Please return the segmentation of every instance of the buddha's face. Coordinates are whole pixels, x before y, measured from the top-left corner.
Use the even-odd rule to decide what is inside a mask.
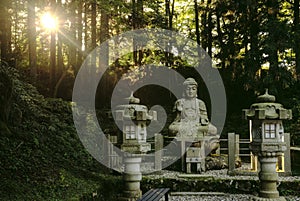
[[[193,98],[197,97],[197,86],[195,85],[187,85],[185,91],[186,97],[189,98]]]

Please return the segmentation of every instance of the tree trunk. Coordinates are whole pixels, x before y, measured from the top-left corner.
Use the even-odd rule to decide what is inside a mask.
[[[96,31],[97,27],[95,26],[97,26],[96,15],[97,9],[97,5],[95,1],[96,0],[93,0],[91,3],[91,47],[90,47],[92,52],[96,47],[97,46],[96,41],[96,36],[97,32]],[[96,66],[96,57],[94,56],[92,57],[91,58],[92,65]]]
[[[91,3],[91,47],[93,50],[96,46],[96,37],[97,31],[96,33],[97,27],[96,15],[97,9],[97,4],[95,0]]]
[[[133,30],[142,28],[144,26],[143,11],[143,0],[132,0],[132,26]],[[133,41],[133,49],[134,47],[133,53],[133,57],[135,65],[141,65],[142,57],[143,57],[143,53],[141,50],[137,51],[138,47],[139,49],[139,45],[134,39]]]
[[[138,23],[137,26],[139,29],[144,27],[144,17],[143,4],[143,0],[137,0],[137,9],[138,15],[137,20],[138,18],[137,23]],[[139,50],[138,53],[138,64],[141,65],[142,65],[143,54],[143,50]],[[140,45],[139,43],[138,45]]]
[[[70,27],[70,32],[69,36],[71,40],[69,40],[68,45],[69,50],[68,67],[72,67],[74,69],[76,65],[76,58],[77,46],[76,46],[70,41],[72,41],[77,38],[76,37],[76,2],[71,2],[71,6],[70,10],[72,17],[70,19],[71,26]]]
[[[103,48],[103,44],[105,41],[109,39],[109,17],[107,9],[107,5],[104,3],[101,4],[100,12],[101,16],[100,17],[100,23],[101,21],[100,28],[100,42],[102,46],[101,51],[100,53],[99,51],[100,58],[99,62],[100,69],[105,69],[108,67],[109,63],[109,47],[107,43]],[[102,105],[106,105],[104,106],[110,107],[109,102],[110,104],[110,95],[112,87],[111,86],[112,81],[111,81],[109,73],[105,73],[104,72],[102,85],[100,93],[100,97],[102,97],[100,101]]]
[[[137,4],[136,0],[132,0],[132,28],[133,30],[137,29],[137,23],[138,25],[137,21],[138,15],[137,11],[137,7],[136,3]],[[138,45],[134,39],[133,41],[133,60],[135,65],[138,65],[138,54],[136,50],[137,50],[137,45]]]
[[[79,0],[77,22],[77,27],[78,37],[77,39],[79,46],[77,49],[77,54],[76,67],[74,67],[75,75],[76,75],[83,61],[82,47],[83,43],[83,20],[82,15],[83,1],[81,0]]]
[[[165,13],[165,28],[169,30],[173,30],[173,20],[175,5],[175,0],[172,1],[172,4],[170,0],[165,0],[165,8],[166,12]],[[173,62],[173,56],[171,52],[172,42],[170,42],[170,44],[165,48],[167,48],[165,54],[166,61],[165,64],[166,66],[171,67]],[[171,32],[169,37],[172,38],[172,34]]]
[[[236,52],[235,39],[235,22],[232,22],[229,26],[229,32],[227,48],[229,49],[229,59],[228,57],[229,63],[228,68],[230,69],[231,77],[231,79],[234,79],[236,75],[236,63],[235,56]],[[233,21],[232,19],[231,21]]]
[[[36,50],[36,29],[35,20],[36,16],[35,9],[36,4],[35,0],[30,0],[32,1],[28,1],[28,37],[29,55],[29,66],[32,78],[33,78],[34,82],[36,81],[37,77],[37,64],[36,59],[37,61]]]
[[[277,35],[275,30],[278,28],[278,21],[277,17],[279,10],[279,4],[277,0],[269,0],[267,1],[268,9],[268,27],[270,35],[269,35],[271,43],[273,43],[274,44],[269,44],[270,46],[269,50],[269,54],[270,70],[269,68],[270,73],[277,74],[278,70],[278,42],[279,38],[277,38]]]
[[[59,78],[54,87],[53,97],[56,98],[57,98],[59,87],[61,86],[62,82],[67,75],[68,73],[68,69],[65,69],[59,77]]]
[[[169,29],[172,30],[173,30],[173,19],[175,7],[175,0],[172,1],[170,16],[169,14]]]
[[[100,43],[102,43],[106,41],[109,37],[109,16],[105,8],[101,8],[100,10],[101,14],[100,19],[101,24],[100,25]],[[109,50],[107,49],[105,53],[105,56],[106,60],[104,61],[103,62],[104,65],[108,65],[108,56]]]
[[[212,12],[213,12],[210,5],[211,4],[211,0],[208,0],[207,2],[209,10],[208,16],[208,20],[207,35],[207,51],[209,56],[212,57],[212,46],[213,40],[212,33],[213,27],[212,16]]]
[[[200,37],[199,22],[199,12],[197,0],[194,0],[194,4],[195,20],[196,36],[196,41],[199,46],[200,44]]]
[[[205,9],[203,10],[202,8],[201,13],[201,27],[202,29],[200,35],[201,33],[200,39],[201,43],[201,47],[205,50],[207,49],[207,16],[208,8],[208,4],[207,4]],[[204,0],[201,0],[201,5],[205,5],[204,4]],[[201,6],[203,7],[205,6]]]
[[[169,27],[170,23],[169,21],[170,21],[171,12],[170,11],[170,0],[165,0],[165,28],[167,29],[171,28]]]
[[[10,0],[2,0],[2,4],[0,7],[0,32],[1,50],[1,61],[9,62],[10,60],[11,46],[10,48],[11,40],[11,16],[8,11],[9,8],[11,3]]]
[[[50,39],[50,87],[49,91],[52,96],[53,94],[54,86],[56,82],[56,30],[51,30]],[[57,1],[53,0],[51,2],[51,7],[52,13],[55,13],[56,9],[56,2]]]
[[[56,35],[55,31],[52,30],[51,32],[50,47],[50,84],[50,94],[52,94],[54,85],[55,85],[56,81]]]
[[[223,35],[221,27],[221,14],[219,10],[217,8],[216,12],[217,18],[216,16],[217,26],[218,40],[221,51],[219,54],[221,55],[219,57],[221,61],[221,69],[225,70],[225,61],[224,54],[222,50],[224,48]]]
[[[299,18],[300,18],[299,13],[299,0],[294,0],[294,33],[295,43],[294,47],[296,63],[296,72],[297,78],[299,81],[300,77],[300,38],[299,40],[300,35],[300,31]]]
[[[84,7],[84,24],[83,22],[84,26],[84,41],[85,55],[87,55],[89,50],[88,49],[88,38],[89,40],[88,33],[88,19],[89,9],[89,5],[85,0]]]
[[[62,40],[62,34],[59,32],[57,32],[57,69],[56,76],[57,78],[61,76],[61,75],[65,69],[64,70],[63,57]],[[63,12],[62,9],[62,1],[60,0],[58,0],[57,3],[58,4],[57,13],[61,13]],[[60,24],[58,25],[59,27],[60,29]]]
[[[249,36],[250,44],[249,57],[250,63],[246,64],[246,69],[248,75],[249,73],[254,80],[255,75],[257,71],[260,67],[259,56],[260,58],[259,45],[259,41],[258,37],[259,29],[259,24],[257,21],[257,8],[256,10],[257,5],[255,5],[251,4],[250,6],[249,4],[249,18],[251,23],[249,23]]]

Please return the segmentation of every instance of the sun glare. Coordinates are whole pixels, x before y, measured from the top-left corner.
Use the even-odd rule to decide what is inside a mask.
[[[46,13],[42,16],[41,21],[42,24],[46,29],[53,30],[57,28],[57,21],[54,16],[53,17],[50,13]]]

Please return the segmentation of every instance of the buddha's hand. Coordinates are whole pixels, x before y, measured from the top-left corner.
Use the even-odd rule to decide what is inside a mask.
[[[200,121],[201,125],[208,125],[209,122],[207,118],[201,118]]]

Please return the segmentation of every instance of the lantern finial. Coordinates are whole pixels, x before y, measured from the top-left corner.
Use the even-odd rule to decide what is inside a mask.
[[[257,101],[260,103],[271,103],[275,102],[276,99],[275,96],[269,94],[268,92],[268,88],[265,89],[265,94],[261,95],[257,97]]]
[[[133,96],[133,92],[131,92],[131,94],[128,98],[124,98],[129,101],[129,104],[139,104],[140,103],[140,99]]]

